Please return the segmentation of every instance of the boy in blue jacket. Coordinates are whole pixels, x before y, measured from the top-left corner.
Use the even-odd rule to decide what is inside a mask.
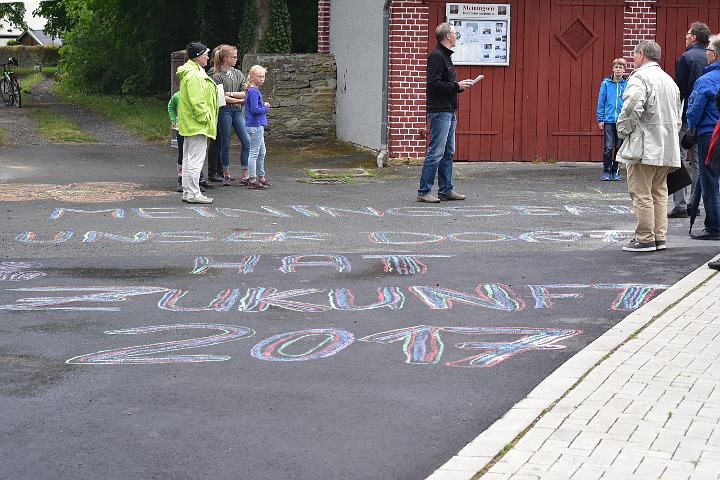
[[[597,118],[599,128],[604,131],[603,170],[602,181],[621,180],[618,164],[615,160],[615,155],[622,143],[616,131],[616,123],[623,106],[623,101],[622,97],[628,82],[623,76],[628,62],[623,58],[615,58],[613,62],[613,75],[604,79],[601,85],[598,99]]]

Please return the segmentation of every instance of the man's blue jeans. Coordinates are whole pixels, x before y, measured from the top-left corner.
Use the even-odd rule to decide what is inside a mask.
[[[711,135],[699,135],[697,144],[698,148],[699,177],[698,181],[702,196],[702,200],[705,208],[705,216],[704,229],[707,233],[714,234],[720,234],[720,170],[716,170],[705,164],[711,140]]]
[[[454,112],[434,112],[428,114],[430,125],[430,139],[422,170],[418,195],[422,196],[431,192],[437,173],[438,181],[438,194],[448,195],[453,189],[452,177],[453,171],[453,158],[455,151],[455,138],[456,117]]]
[[[616,124],[612,123],[604,123],[604,139],[603,162],[603,172],[614,174],[618,173],[618,164],[615,160],[615,156],[622,143],[622,139],[617,135]],[[613,147],[615,151],[613,153]]]
[[[246,129],[244,116],[240,107],[234,108],[227,105],[219,108],[218,125],[218,132],[220,136],[221,144],[220,157],[221,163],[224,169],[228,169],[230,165],[230,158],[231,130],[235,131],[242,145],[242,148],[240,157],[242,169],[247,169],[250,150],[250,138]]]

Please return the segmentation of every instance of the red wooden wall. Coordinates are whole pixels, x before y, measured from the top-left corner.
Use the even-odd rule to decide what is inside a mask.
[[[458,79],[473,78],[482,72],[486,78],[460,96],[459,104],[456,155],[456,160],[531,161],[536,160],[577,161],[602,161],[602,133],[596,125],[596,108],[599,87],[602,79],[610,75],[612,59],[628,55],[623,46],[623,38],[627,4],[621,0],[539,0],[531,2],[515,0],[510,2],[512,16],[510,66],[458,66]],[[706,0],[663,0],[656,3],[657,40],[663,49],[662,66],[673,76],[675,60],[684,50],[684,35],[690,23],[697,20],[706,22],[714,33],[720,31],[720,5]],[[445,1],[430,0],[428,50],[435,48],[434,26],[445,20]],[[655,23],[655,18],[648,18],[647,23]]]
[[[713,34],[720,34],[720,1],[704,0],[662,0],[657,3],[657,41],[663,49],[660,65],[674,77],[676,59],[685,51],[685,35],[691,23],[699,21],[707,24]]]
[[[457,160],[533,161],[538,160],[577,161],[601,160],[602,134],[596,126],[596,105],[599,86],[603,78],[610,75],[612,59],[623,56],[622,40],[624,19],[624,2],[615,0],[577,2],[554,0],[539,0],[534,2],[511,1],[511,37],[510,66],[457,66],[458,78],[472,78],[481,73],[486,76],[480,83],[460,95],[457,136]],[[445,2],[431,3],[430,23],[435,25],[445,20]],[[429,47],[437,42],[429,36]]]

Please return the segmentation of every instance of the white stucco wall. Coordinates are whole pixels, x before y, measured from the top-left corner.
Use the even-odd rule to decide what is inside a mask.
[[[383,38],[382,24],[384,0],[331,0],[330,17],[330,50],[335,56],[337,68],[337,134],[338,138],[373,149],[379,149],[381,142]]]

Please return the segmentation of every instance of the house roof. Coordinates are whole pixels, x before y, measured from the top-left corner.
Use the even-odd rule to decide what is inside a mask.
[[[27,35],[31,36],[39,45],[61,45],[62,43],[59,38],[48,36],[50,35],[45,34],[43,30],[25,30],[16,40],[21,41],[24,36]]]

